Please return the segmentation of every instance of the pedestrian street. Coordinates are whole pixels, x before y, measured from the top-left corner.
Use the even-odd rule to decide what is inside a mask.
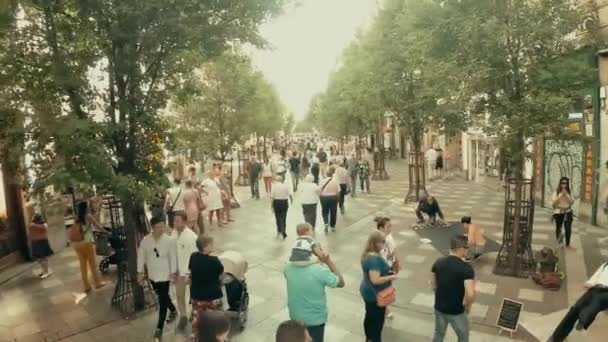
[[[428,284],[431,265],[442,253],[434,248],[433,244],[421,243],[419,234],[412,228],[416,220],[412,204],[402,204],[407,189],[406,164],[401,160],[388,162],[387,170],[391,180],[372,182],[372,194],[360,194],[346,199],[346,213],[338,217],[337,233],[324,234],[322,230],[322,223],[318,221],[316,238],[331,256],[338,269],[344,274],[346,285],[344,289],[328,290],[329,318],[326,329],[325,341],[336,342],[364,340],[362,326],[364,307],[359,292],[361,277],[360,257],[368,234],[375,228],[373,217],[382,214],[391,218],[402,269],[394,285],[397,293],[396,303],[390,308],[395,318],[386,322],[384,341],[430,341],[434,326],[433,308],[434,296]],[[0,287],[0,341],[150,341],[157,312],[153,309],[124,321],[109,304],[113,286],[108,286],[83,298],[78,295],[80,288],[77,258],[70,248],[50,258],[54,276],[41,281],[35,277],[32,265]],[[250,296],[249,321],[245,331],[234,335],[230,341],[245,342],[272,342],[277,326],[289,317],[286,305],[286,289],[282,270],[288,258],[295,235],[295,225],[303,220],[297,196],[288,213],[287,240],[278,239],[269,200],[263,193],[260,200],[251,199],[247,188],[239,186],[236,190],[241,208],[234,210],[235,221],[223,228],[211,227],[210,234],[216,239],[215,246],[222,251],[234,250],[243,254],[250,265],[246,276]],[[477,280],[477,298],[469,315],[472,324],[471,341],[512,341],[504,334],[500,337],[495,325],[501,300],[506,297],[525,303],[523,317],[538,317],[566,308],[568,304],[567,286],[556,292],[543,290],[530,280],[501,277],[492,274],[495,253],[488,253],[473,263]],[[485,229],[487,238],[501,244],[503,195],[490,185],[470,182],[453,177],[449,180],[432,182],[427,188],[439,201],[448,222],[459,221],[461,216],[469,214]],[[535,217],[534,249],[553,243],[553,234],[548,211],[538,209]],[[597,246],[587,248],[577,267],[593,273],[607,250]],[[591,246],[599,231],[575,222],[574,231],[575,246]],[[184,341],[186,336],[174,333],[174,327],[170,324],[165,330],[164,341]],[[536,341],[531,335],[521,329],[514,335],[517,341]],[[456,340],[449,328],[448,342]],[[107,278],[115,279],[115,267]]]

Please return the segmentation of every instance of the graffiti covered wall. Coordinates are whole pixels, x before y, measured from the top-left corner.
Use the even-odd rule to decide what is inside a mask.
[[[569,178],[571,183],[571,191],[575,201],[573,208],[575,211],[575,216],[578,211],[582,193],[584,176],[584,150],[582,141],[572,140],[545,140],[544,166],[545,164],[543,189],[544,193],[544,207],[552,207],[551,201],[553,193],[557,187],[560,178],[564,176]]]

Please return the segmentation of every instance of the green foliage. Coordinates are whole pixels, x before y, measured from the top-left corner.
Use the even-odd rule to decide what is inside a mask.
[[[263,76],[260,72],[255,70],[248,58],[240,54],[227,53],[200,67],[200,72],[195,73],[176,94],[175,120],[176,124],[175,135],[185,149],[200,149],[208,155],[218,157],[222,160],[226,159],[234,145],[240,143],[250,134],[255,133],[264,136],[269,135],[283,128],[283,107],[274,88]]]
[[[33,157],[39,190],[52,183],[60,188],[80,184],[84,187],[97,186],[129,199],[143,199],[149,190],[166,181],[163,170],[163,148],[168,142],[167,125],[159,113],[165,108],[171,91],[194,69],[210,58],[221,55],[238,41],[264,47],[265,43],[258,33],[259,24],[280,10],[284,0],[217,1],[205,0],[148,0],[124,1],[81,0],[77,1],[22,1],[21,25],[15,25],[13,20],[5,20],[5,0],[0,5],[0,46],[7,48],[0,50],[0,92],[12,108],[26,108],[28,131],[31,142],[29,150]]]
[[[478,111],[472,114],[489,115],[489,119],[485,128],[489,134],[497,135],[516,160],[522,160],[525,155],[525,139],[542,135],[559,133],[563,128],[565,119],[573,104],[573,97],[592,85],[597,72],[593,70],[589,50],[580,48],[593,40],[591,35],[580,35],[579,29],[585,8],[572,0],[546,0],[536,1],[511,0],[500,2],[498,7],[494,1],[448,1],[435,5],[437,12],[436,25],[443,28],[432,33],[437,46],[444,46],[436,54],[436,58],[454,60],[457,72],[463,76],[464,90],[460,97],[466,100],[473,98]]]

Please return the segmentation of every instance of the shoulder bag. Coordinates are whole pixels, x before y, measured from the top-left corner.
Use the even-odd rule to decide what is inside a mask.
[[[173,225],[175,214],[174,207],[180,197],[181,194],[183,189],[180,188],[180,189],[175,199],[172,204],[168,209],[167,212],[167,216],[170,228],[171,227],[173,227]]]

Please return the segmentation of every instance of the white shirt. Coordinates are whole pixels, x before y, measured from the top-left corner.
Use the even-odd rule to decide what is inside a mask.
[[[425,157],[428,162],[435,162],[437,158],[437,154],[436,150],[431,148],[425,152]]]
[[[388,234],[385,238],[385,242],[384,247],[380,254],[387,262],[391,267],[395,260],[395,257],[396,245],[393,237],[392,234]]]
[[[152,234],[148,234],[143,239],[139,246],[137,262],[137,269],[138,273],[144,273],[144,265],[147,267],[148,277],[151,281],[158,282],[165,282],[170,280],[170,275],[177,271],[176,258],[176,247],[175,240],[163,233],[157,242]]]
[[[318,203],[319,199],[320,191],[320,187],[316,184],[312,182],[304,182],[299,184],[299,191],[301,194],[301,204],[314,204]]]
[[[350,179],[349,175],[348,170],[341,166],[340,166],[336,169],[335,173],[335,177],[339,184],[348,184]]]
[[[587,282],[588,285],[593,286],[597,286],[608,287],[608,263],[603,263],[593,275]]]
[[[290,198],[291,192],[291,187],[284,183],[280,182],[274,182],[272,185],[271,193],[270,195],[273,200],[287,200]]]
[[[185,191],[184,190],[181,186],[176,186],[167,190],[167,201],[169,205],[173,205],[174,202],[175,204],[173,208],[173,211],[184,211],[185,209],[184,205],[183,196]],[[180,192],[181,189],[181,194]]]
[[[262,166],[262,177],[272,177],[272,170],[270,164],[264,163]]]
[[[180,276],[186,276],[189,272],[189,264],[190,256],[194,253],[198,251],[196,244],[198,237],[190,228],[186,227],[181,233],[178,233],[177,229],[172,230],[171,238],[175,240],[176,245],[177,271]]]

